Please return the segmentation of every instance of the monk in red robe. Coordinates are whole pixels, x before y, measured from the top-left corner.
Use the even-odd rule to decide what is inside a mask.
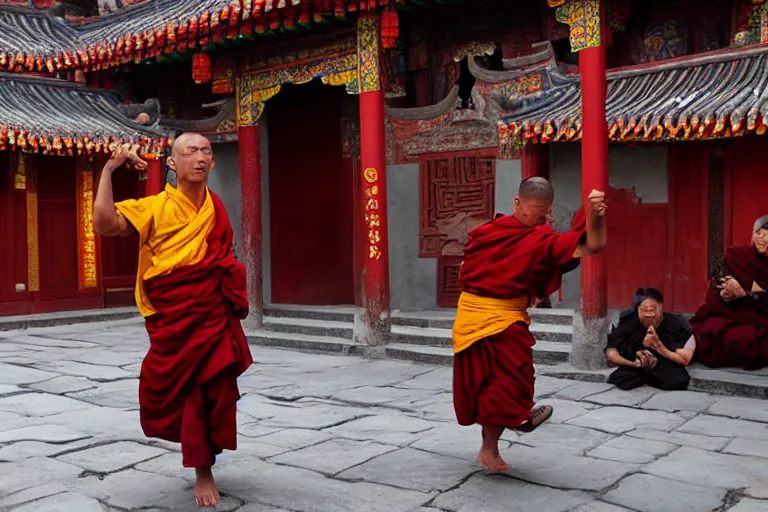
[[[715,275],[705,303],[699,309],[690,323],[694,331],[697,346],[696,359],[708,367],[740,367],[750,370],[759,369],[768,365],[768,278],[768,215],[757,220],[753,227],[752,245],[728,248],[723,262]]]
[[[140,247],[136,289],[136,303],[145,320],[150,339],[150,349],[142,364],[139,388],[140,418],[146,436],[181,443],[184,466],[196,469],[196,502],[201,507],[215,506],[219,501],[219,494],[212,473],[215,458],[223,449],[236,450],[236,404],[240,396],[236,380],[253,362],[241,323],[248,313],[245,270],[233,255],[233,231],[226,211],[220,199],[207,188],[207,179],[214,166],[213,152],[209,140],[198,134],[182,134],[175,142],[168,164],[177,174],[177,187],[168,186],[157,196],[114,203],[111,178],[114,171],[127,163],[146,168],[146,163],[130,148],[118,147],[102,171],[94,207],[95,230],[105,236],[125,236],[139,232]]]
[[[521,183],[518,197],[514,198],[514,215],[498,217],[470,232],[460,273],[461,294],[453,330],[454,360],[453,392],[455,412],[459,424],[467,426],[478,423],[482,426],[482,445],[476,462],[494,472],[505,472],[509,467],[499,454],[498,442],[505,429],[531,432],[552,415],[552,408],[548,406],[534,408],[534,371],[532,350],[535,341],[528,328],[530,320],[526,310],[537,299],[549,296],[559,288],[563,272],[570,270],[574,259],[602,251],[606,245],[605,194],[596,190],[591,193],[592,215],[588,222],[573,222],[579,228],[560,235],[545,224],[552,210],[554,191],[550,183],[544,178],[528,178]]]

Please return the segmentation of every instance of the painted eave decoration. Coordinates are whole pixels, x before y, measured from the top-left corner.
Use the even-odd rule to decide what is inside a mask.
[[[607,89],[606,114],[610,141],[660,141],[713,139],[765,133],[768,113],[768,45],[758,45],[750,47],[724,50],[607,72]],[[534,99],[510,95],[498,100],[503,113],[499,126],[499,140],[502,152],[523,144],[578,141],[582,135],[581,89],[578,77],[569,78],[561,76],[550,88],[542,90]],[[550,75],[559,73],[558,69],[550,69]]]
[[[139,145],[141,154],[148,156],[157,156],[163,153],[169,142],[163,133],[129,119],[119,108],[119,100],[109,92],[91,89],[73,83],[45,78],[0,74],[0,149],[63,156],[90,154],[109,152],[116,143]]]
[[[87,18],[67,16],[65,21],[54,17],[50,12],[33,9],[0,6],[0,71],[21,72],[50,72],[80,70],[88,71],[101,70],[169,55],[196,52],[216,43],[280,31],[287,31],[336,18],[343,18],[351,12],[381,8],[391,5],[389,0],[146,0],[105,15]]]

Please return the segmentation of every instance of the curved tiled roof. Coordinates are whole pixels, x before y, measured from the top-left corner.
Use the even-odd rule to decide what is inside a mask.
[[[109,143],[122,143],[141,144],[143,154],[160,154],[167,143],[165,135],[157,130],[139,124],[124,115],[119,108],[119,101],[112,93],[91,89],[68,82],[43,78],[17,75],[0,74],[0,150],[15,147],[22,150],[52,154],[77,154],[109,151]]]
[[[733,49],[660,62],[650,65],[607,72],[606,115],[610,140],[614,141],[681,140],[727,137],[749,133],[764,134],[768,128],[768,46],[761,46]],[[502,98],[499,103],[506,114],[499,124],[499,133],[502,145],[515,141],[540,143],[573,141],[581,139],[581,88],[578,78],[569,79],[561,76],[557,86],[541,91],[536,98]],[[551,75],[559,72],[555,69],[548,69]]]
[[[0,70],[17,71],[97,70],[145,60],[166,54],[182,53],[203,47],[210,43],[282,29],[293,29],[299,25],[322,21],[331,17],[342,17],[364,5],[366,9],[389,5],[389,0],[147,0],[135,5],[120,9],[108,15],[86,18],[67,17],[66,21],[53,17],[49,11],[9,7],[0,7]]]

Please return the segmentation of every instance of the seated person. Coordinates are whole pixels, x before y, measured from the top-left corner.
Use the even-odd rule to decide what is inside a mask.
[[[617,324],[609,334],[606,355],[608,365],[620,367],[610,375],[608,382],[624,390],[634,389],[645,384],[665,390],[686,390],[691,380],[686,368],[693,359],[696,343],[689,329],[687,321],[679,315],[663,312],[663,296],[658,290],[651,288],[642,288],[637,291],[633,301],[633,309],[622,313]]]
[[[697,341],[697,361],[711,367],[741,367],[745,369],[757,369],[768,366],[768,273],[768,215],[757,220],[753,227],[752,245],[730,248],[726,251],[724,262],[715,274],[707,299],[690,322]]]

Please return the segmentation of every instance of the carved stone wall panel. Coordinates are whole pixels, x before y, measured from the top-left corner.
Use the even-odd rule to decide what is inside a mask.
[[[455,153],[453,154],[433,155],[422,159],[420,171],[421,210],[420,229],[420,257],[439,257],[447,248],[450,255],[460,255],[469,229],[480,221],[492,219],[495,209],[495,156],[487,154]]]

